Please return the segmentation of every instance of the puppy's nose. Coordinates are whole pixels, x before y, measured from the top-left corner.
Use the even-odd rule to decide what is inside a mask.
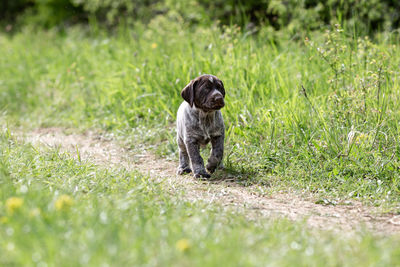
[[[224,105],[224,99],[222,95],[220,94],[218,94],[214,96],[213,102],[218,106],[223,107]]]
[[[214,101],[217,102],[221,102],[222,101],[223,103],[223,96],[221,94],[217,94],[214,98]]]

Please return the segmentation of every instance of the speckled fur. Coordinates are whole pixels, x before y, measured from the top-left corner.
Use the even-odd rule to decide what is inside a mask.
[[[212,173],[220,166],[222,161],[224,148],[224,124],[222,115],[219,108],[214,110],[208,108],[205,110],[195,104],[191,106],[189,101],[184,101],[179,107],[177,115],[177,138],[179,149],[179,161],[178,174],[188,173],[192,171],[196,178],[202,177],[209,178]],[[205,169],[203,160],[200,154],[200,147],[209,143],[211,141],[212,149],[211,154]],[[208,78],[209,82],[207,86],[213,86],[214,83],[222,84],[223,94],[225,94],[222,82],[214,76],[208,75],[202,75],[196,79]],[[209,93],[211,99],[213,95],[222,94],[217,91]],[[198,86],[195,90],[203,90],[204,87]],[[197,94],[198,97],[207,97],[202,94]],[[207,102],[212,101],[205,98],[203,102]],[[201,102],[196,99],[192,102],[197,103]],[[224,103],[222,98],[223,106]]]

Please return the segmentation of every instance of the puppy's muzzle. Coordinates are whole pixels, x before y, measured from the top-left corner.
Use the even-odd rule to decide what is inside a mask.
[[[224,98],[221,93],[216,93],[212,95],[211,102],[211,107],[214,109],[220,109],[224,107],[225,106],[224,99]]]

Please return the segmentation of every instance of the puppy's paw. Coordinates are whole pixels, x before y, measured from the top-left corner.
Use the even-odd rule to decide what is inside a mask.
[[[194,178],[210,178],[211,176],[211,175],[204,171],[198,173],[194,173]]]
[[[218,165],[215,165],[207,164],[206,168],[209,173],[214,173],[217,169],[219,170],[223,170],[224,168],[224,166],[222,162]]]
[[[190,173],[193,171],[189,168],[191,167],[184,167],[186,168],[178,167],[177,173],[178,175],[182,175],[186,173]]]
[[[206,168],[206,170],[210,173],[214,173],[216,169],[216,167],[215,166],[211,166],[207,165]]]

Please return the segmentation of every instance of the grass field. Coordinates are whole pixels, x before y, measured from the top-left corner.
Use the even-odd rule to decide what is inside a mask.
[[[181,101],[180,90],[193,78],[202,73],[212,73],[223,80],[227,92],[226,105],[222,112],[226,123],[226,145],[225,166],[244,183],[259,183],[274,190],[289,188],[318,195],[329,200],[358,199],[369,205],[384,205],[394,212],[399,212],[400,189],[399,109],[398,67],[400,56],[396,38],[388,35],[373,41],[355,36],[334,27],[330,32],[310,36],[304,40],[271,41],[266,31],[254,36],[235,27],[192,28],[178,23],[172,24],[161,19],[154,19],[149,28],[138,25],[133,29],[120,29],[111,35],[101,30],[74,27],[63,32],[26,30],[12,35],[0,34],[0,108],[2,125],[0,164],[1,185],[0,206],[1,223],[0,262],[6,265],[45,264],[58,266],[114,264],[123,265],[238,265],[369,266],[398,264],[400,255],[397,238],[374,237],[367,233],[358,234],[354,237],[339,237],[329,233],[307,230],[303,224],[284,221],[257,221],[250,223],[243,217],[213,207],[185,202],[164,192],[160,186],[149,183],[142,174],[121,169],[107,169],[74,160],[68,155],[52,150],[44,150],[16,142],[6,129],[21,126],[26,129],[53,126],[103,130],[129,140],[132,147],[139,143],[157,144],[157,154],[176,158],[177,149],[174,130],[175,113]]]
[[[396,203],[399,199],[399,132],[397,120],[399,116],[398,72],[399,50],[389,38],[374,44],[368,39],[349,36],[338,28],[322,37],[303,41],[287,41],[277,45],[262,35],[252,36],[241,33],[238,28],[188,29],[174,24],[166,26],[161,20],[148,28],[138,27],[134,30],[121,30],[113,36],[75,28],[62,35],[52,32],[23,32],[11,37],[2,35],[0,39],[3,55],[0,59],[0,106],[9,123],[19,123],[32,126],[60,125],[81,128],[93,127],[115,132],[128,138],[136,131],[143,141],[161,144],[159,152],[165,155],[176,155],[174,124],[176,110],[181,101],[180,90],[193,78],[202,73],[213,73],[224,81],[227,91],[227,106],[223,110],[227,128],[225,164],[248,182],[263,182],[277,186],[289,186],[314,192],[333,198],[357,198],[378,204],[383,201]]]
[[[0,202],[0,265],[5,266],[128,266],[136,265],[155,266],[349,266],[395,266],[400,260],[400,240],[396,238],[374,236],[367,232],[359,232],[352,235],[339,236],[332,233],[308,228],[304,223],[279,219],[272,220],[258,219],[250,220],[214,205],[197,202],[193,203],[183,200],[177,195],[172,195],[162,189],[162,184],[155,184],[140,173],[123,169],[112,169],[81,162],[64,153],[21,143],[4,130],[0,136],[0,173],[1,177]]]

